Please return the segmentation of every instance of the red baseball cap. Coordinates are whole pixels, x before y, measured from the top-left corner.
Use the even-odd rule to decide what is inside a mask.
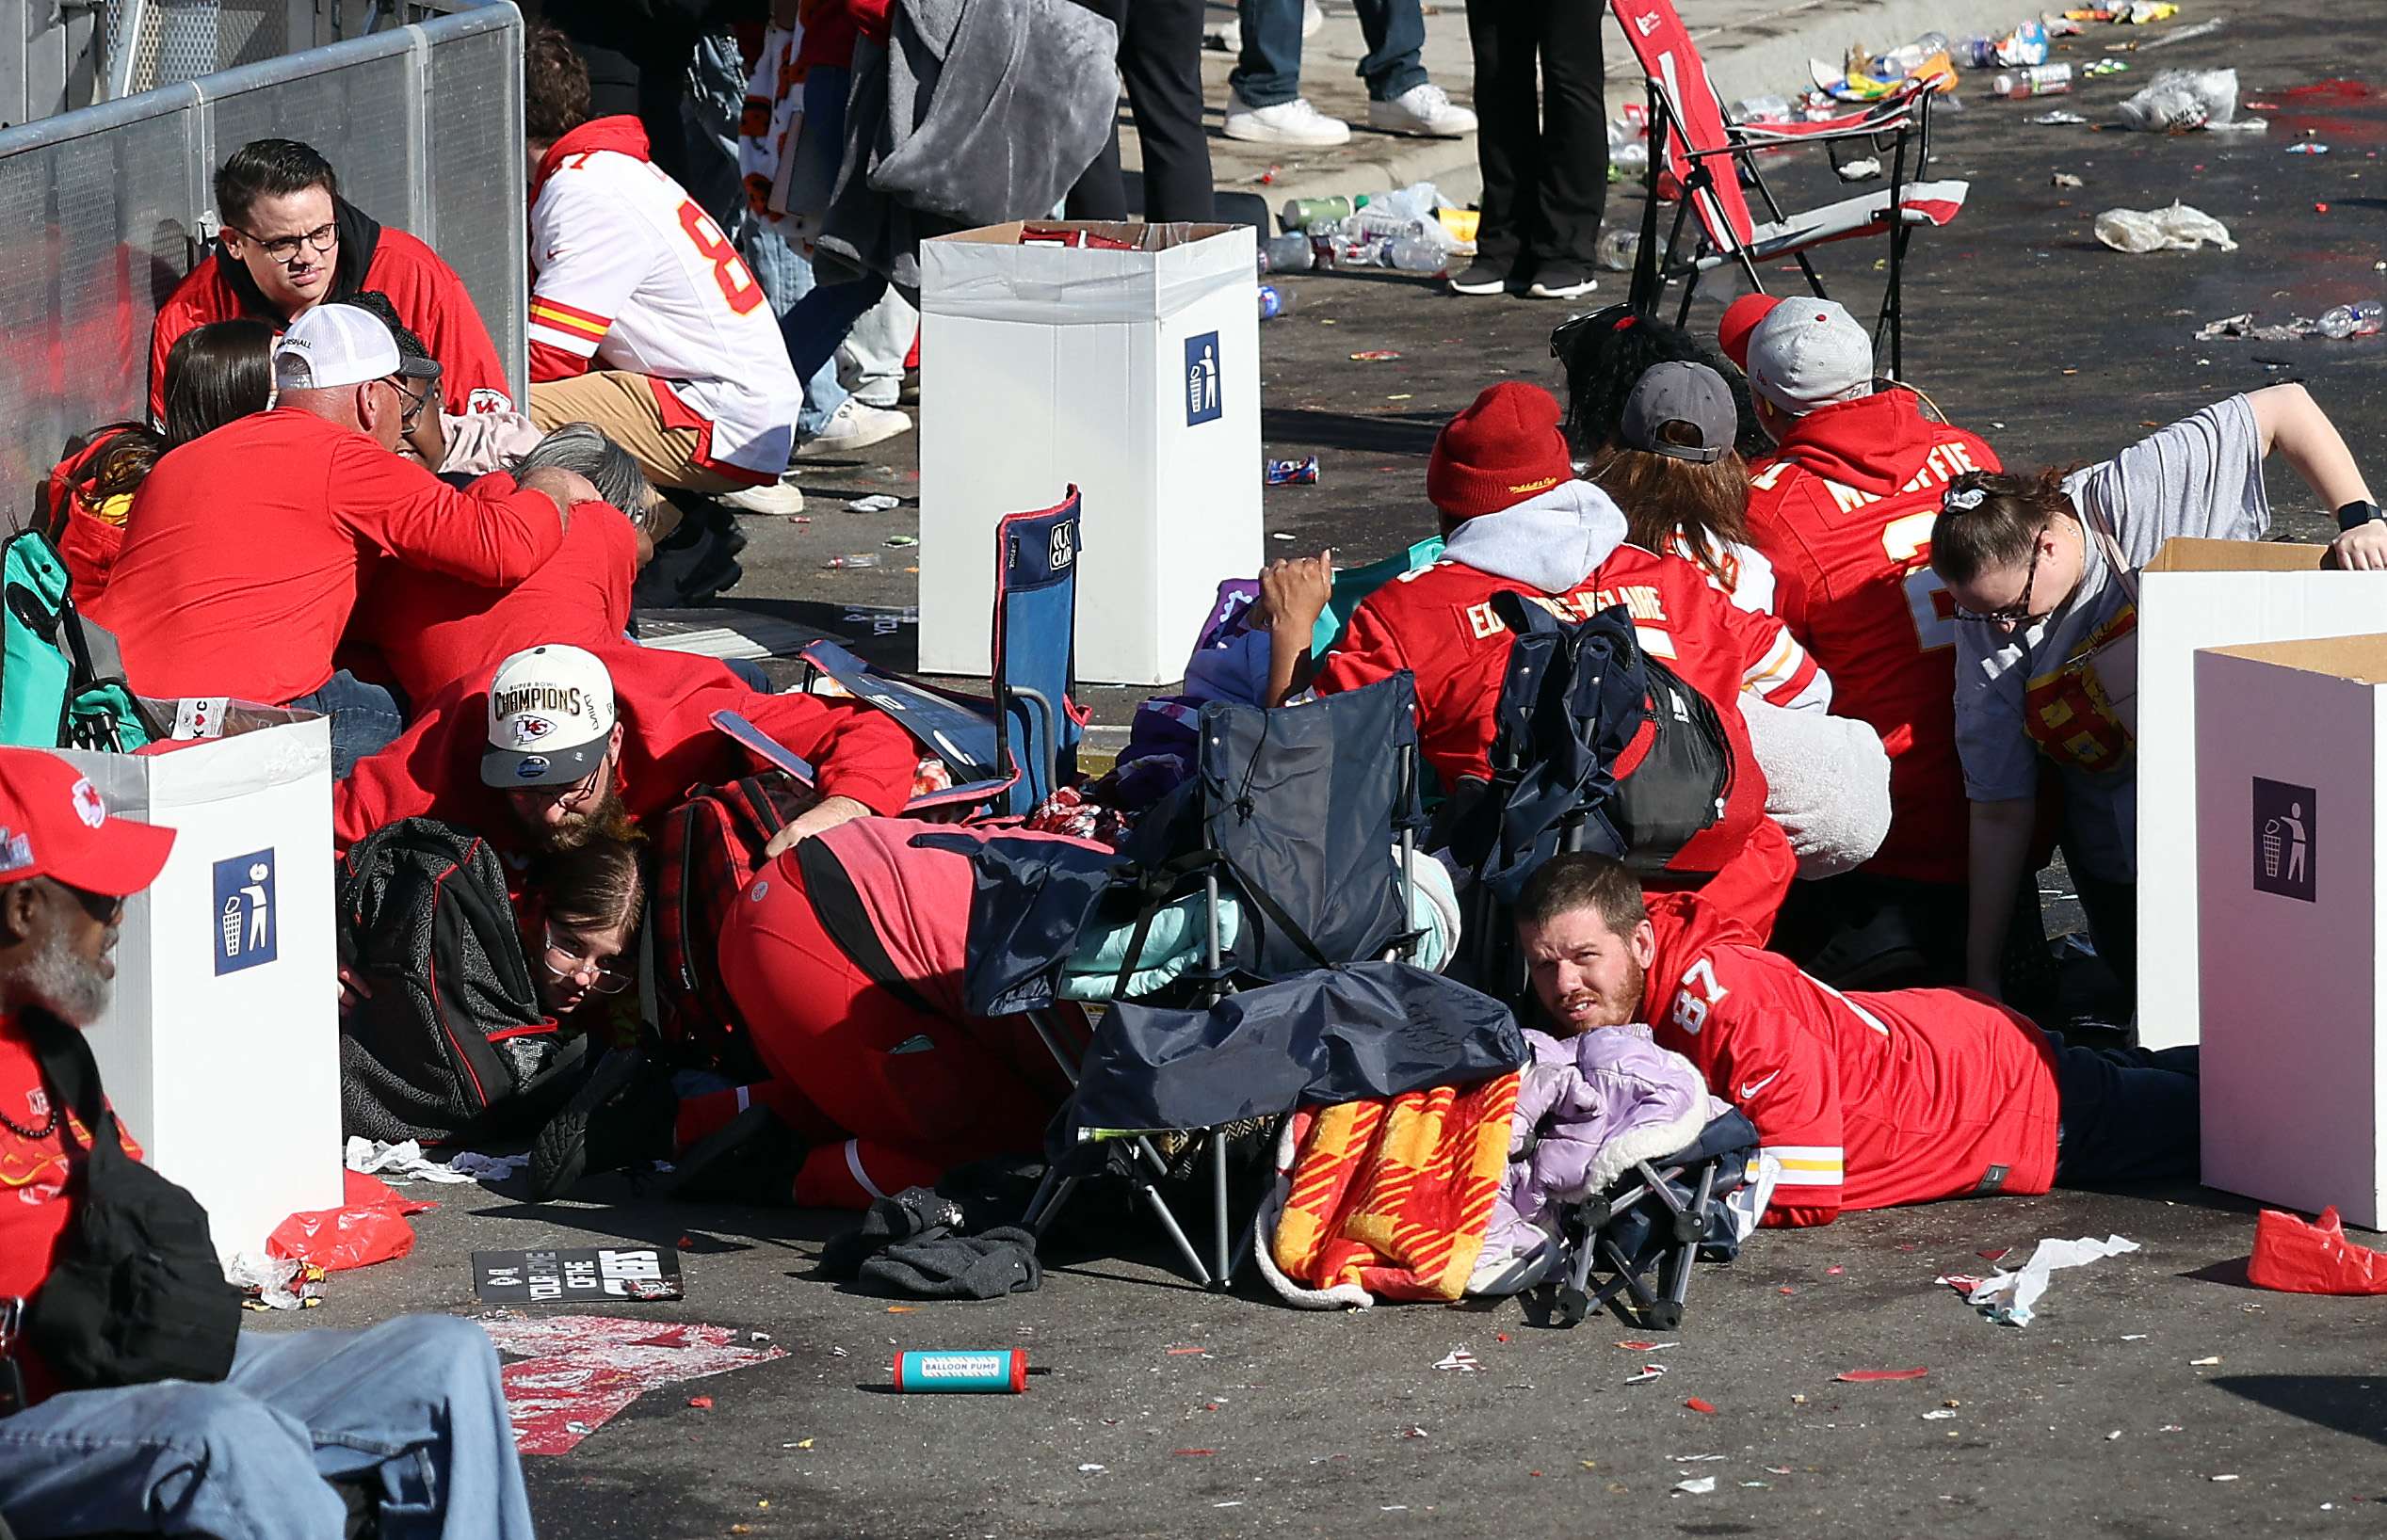
[[[1769,313],[1782,302],[1782,297],[1750,293],[1734,300],[1725,311],[1718,323],[1718,340],[1720,350],[1746,374],[1750,336]]]
[[[45,875],[71,887],[110,897],[126,897],[149,887],[162,869],[176,835],[174,830],[110,815],[99,792],[78,769],[52,752],[26,747],[0,747],[0,884]]]

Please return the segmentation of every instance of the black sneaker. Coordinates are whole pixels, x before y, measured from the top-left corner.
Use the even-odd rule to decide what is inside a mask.
[[[769,1108],[750,1104],[726,1124],[673,1158],[673,1168],[646,1190],[654,1198],[722,1201],[769,1207],[786,1207],[793,1203],[793,1182],[807,1150],[801,1142]]]
[[[1451,276],[1448,281],[1451,293],[1463,296],[1490,296],[1504,293],[1510,279],[1510,270],[1507,265],[1478,256],[1461,272]]]
[[[1526,292],[1534,297],[1549,299],[1570,299],[1593,292],[1597,287],[1597,281],[1587,267],[1569,263],[1555,262],[1542,265]]]
[[[584,1084],[537,1135],[531,1149],[530,1199],[541,1203],[563,1194],[589,1173],[616,1170],[668,1155],[679,1103],[666,1070],[650,1066],[643,1052],[618,1049],[595,1064]]]

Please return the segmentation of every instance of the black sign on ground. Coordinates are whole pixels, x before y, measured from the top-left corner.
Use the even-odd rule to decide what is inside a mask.
[[[677,1253],[669,1247],[612,1247],[473,1252],[475,1294],[483,1302],[502,1304],[536,1304],[629,1300],[634,1301],[681,1299],[685,1293]]]

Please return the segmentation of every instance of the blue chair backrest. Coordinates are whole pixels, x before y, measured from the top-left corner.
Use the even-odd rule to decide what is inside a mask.
[[[1003,811],[1017,816],[1032,811],[1073,768],[1082,729],[1074,708],[1074,626],[1081,537],[1081,497],[1073,485],[1063,501],[1050,509],[1008,515],[998,523],[992,667],[998,747],[1013,756],[1023,775],[1006,794]]]

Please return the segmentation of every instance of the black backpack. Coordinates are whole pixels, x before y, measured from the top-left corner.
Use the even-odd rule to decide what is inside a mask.
[[[576,1059],[540,1008],[498,855],[479,836],[437,820],[412,817],[386,826],[351,848],[341,864],[337,938],[341,961],[363,977],[371,991],[343,1020],[340,1043],[344,1133],[388,1141],[453,1142],[525,1126],[546,1111],[548,1090]]]

